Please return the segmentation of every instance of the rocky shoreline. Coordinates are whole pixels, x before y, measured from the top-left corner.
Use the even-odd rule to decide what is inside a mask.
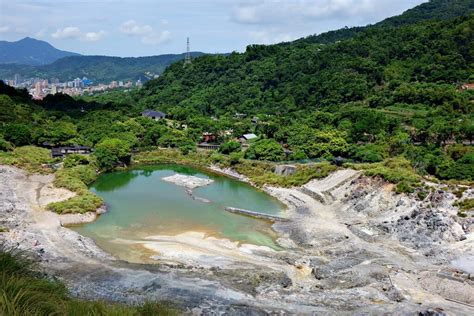
[[[288,189],[265,186],[265,191],[289,206],[284,216],[289,220],[272,225],[279,235],[278,242],[285,250],[249,249],[247,257],[234,256],[232,262],[210,261],[208,268],[195,263],[168,264],[164,262],[155,265],[133,264],[117,260],[103,251],[91,240],[62,226],[78,221],[94,220],[95,214],[62,217],[44,210],[45,203],[70,198],[70,192],[52,187],[52,176],[28,175],[16,168],[0,166],[0,226],[7,228],[8,232],[0,233],[0,240],[6,246],[17,247],[30,253],[38,260],[45,271],[62,279],[74,295],[92,299],[98,298],[132,303],[147,299],[167,299],[180,303],[189,314],[226,313],[235,314],[294,313],[298,314],[327,313],[409,314],[437,310],[452,314],[466,315],[474,313],[474,279],[469,258],[474,252],[473,220],[456,217],[457,209],[452,206],[454,195],[439,189],[422,201],[393,193],[390,185],[380,180],[363,177],[353,170],[341,170],[324,179],[312,181],[303,188]],[[213,167],[213,171],[223,173],[243,181],[249,181],[230,170],[223,170]],[[227,259],[225,253],[216,248],[217,253]],[[159,236],[149,242],[156,242],[163,237]]]

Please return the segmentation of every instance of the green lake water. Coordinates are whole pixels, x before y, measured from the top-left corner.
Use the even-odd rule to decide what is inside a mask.
[[[203,232],[218,238],[225,238],[235,241],[267,246],[277,249],[274,239],[275,235],[269,222],[237,214],[230,213],[224,210],[228,206],[270,214],[280,214],[284,209],[284,205],[277,200],[245,183],[221,176],[207,173],[188,167],[169,165],[147,166],[129,170],[104,174],[89,188],[105,200],[107,207],[107,213],[103,214],[95,222],[73,227],[78,232],[94,239],[99,246],[114,254],[133,251],[132,246],[118,242],[119,240],[138,241],[152,235],[176,235],[180,233],[191,231]],[[176,174],[183,174],[215,180],[210,185],[193,189],[193,195],[211,201],[207,203],[195,199],[187,193],[185,188],[163,180],[162,178]]]

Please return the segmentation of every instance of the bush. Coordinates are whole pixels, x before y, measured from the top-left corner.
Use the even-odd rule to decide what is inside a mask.
[[[46,207],[50,210],[59,214],[73,213],[77,213],[81,214],[89,212],[94,212],[103,205],[103,200],[99,197],[92,193],[88,191],[81,191],[79,194],[65,201],[51,203]]]
[[[128,142],[120,139],[112,138],[106,138],[99,143],[95,148],[93,155],[96,157],[100,168],[106,170],[108,170],[121,163],[128,164],[130,161],[130,146]]]
[[[415,171],[408,160],[402,156],[398,157],[390,158],[378,163],[366,164],[346,164],[354,169],[365,170],[365,175],[370,176],[378,176],[389,182],[397,185],[395,189],[397,193],[410,193],[414,192],[414,189],[420,185],[421,178]]]
[[[234,152],[240,152],[242,149],[240,142],[236,141],[230,141],[223,144],[219,147],[219,152],[223,154],[230,154]]]
[[[0,151],[8,151],[13,149],[13,147],[10,142],[6,141],[3,136],[4,135],[0,135]]]
[[[308,159],[308,157],[305,152],[301,150],[298,150],[296,151],[290,155],[289,159],[292,160],[298,161],[300,160],[304,160]]]
[[[72,155],[68,155],[67,157],[63,159],[63,165],[65,168],[69,168],[74,167],[80,165],[85,165],[89,164],[89,160],[87,156],[78,154],[70,154]]]
[[[139,306],[129,306],[122,304],[102,302],[100,301],[87,301],[75,299],[68,296],[67,288],[60,282],[54,279],[49,278],[35,271],[36,266],[21,253],[12,250],[0,249],[0,315],[121,315],[178,315],[179,311],[172,305],[166,302],[147,302]]]
[[[278,161],[282,160],[285,156],[282,146],[279,143],[272,139],[263,139],[255,142],[249,148],[245,153],[245,157],[248,159],[264,160],[271,161]]]
[[[26,145],[31,144],[31,138],[32,140],[31,133],[32,135],[31,129],[28,125],[22,124],[9,124],[5,129],[5,134],[4,136],[6,140],[12,143],[16,146],[22,146]]]
[[[214,163],[220,163],[224,161],[225,159],[225,157],[223,155],[216,152],[213,152],[210,157],[211,162]]]
[[[62,187],[75,192],[79,192],[82,190],[87,190],[87,185],[95,181],[97,177],[97,175],[94,167],[90,165],[82,165],[69,168],[64,168],[56,172],[56,176],[54,181],[54,185],[58,187]]]
[[[46,149],[33,146],[24,146],[15,148],[12,152],[0,153],[0,164],[13,165],[20,168],[32,173],[34,172],[39,173],[47,173],[53,171],[49,168],[42,167],[44,164],[48,164],[54,161],[51,157],[50,151]]]
[[[243,157],[244,156],[242,152],[232,152],[229,156],[229,161],[231,165],[234,165],[240,162],[240,161]]]
[[[470,181],[474,179],[474,152],[466,152],[459,160],[455,161],[451,159],[445,160],[443,164],[439,168],[437,175],[440,179],[447,179],[466,180]]]
[[[460,210],[464,212],[465,211],[470,211],[474,210],[474,199],[465,199],[461,201],[455,203],[455,206],[459,207]]]
[[[354,146],[351,151],[351,154],[354,159],[361,162],[366,162],[371,163],[380,162],[384,160],[384,159],[388,157],[388,153],[385,145],[381,145],[373,144],[365,144],[367,145]]]
[[[87,185],[96,180],[97,176],[94,166],[90,165],[81,165],[70,168],[64,168],[56,172],[56,176],[53,184],[57,187],[62,187],[77,193],[77,195],[67,200],[48,204],[47,207],[50,210],[59,214],[70,213],[79,213],[94,212],[103,205],[103,200],[99,197],[89,191]]]

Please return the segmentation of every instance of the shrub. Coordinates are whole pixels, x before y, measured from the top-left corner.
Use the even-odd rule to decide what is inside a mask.
[[[298,161],[299,160],[304,160],[308,159],[308,157],[305,152],[301,150],[297,150],[290,155],[289,159],[292,160]]]
[[[13,149],[13,147],[10,142],[6,141],[3,136],[4,135],[0,135],[0,151],[8,151]]]
[[[365,170],[365,175],[370,176],[378,176],[389,182],[393,183],[397,185],[395,189],[397,193],[410,193],[414,192],[414,189],[420,185],[421,178],[415,171],[408,160],[402,156],[398,157],[390,158],[378,163],[366,164],[346,164],[354,169]]]
[[[386,147],[386,146],[374,144],[365,144],[367,145],[354,146],[351,151],[353,158],[358,161],[363,162],[373,163],[382,161],[389,156]]]
[[[474,199],[464,199],[464,200],[456,202],[455,205],[456,206],[462,211],[467,211],[474,210]]]
[[[130,146],[128,142],[120,139],[112,138],[106,138],[98,144],[95,148],[94,155],[97,159],[100,169],[108,170],[120,163],[128,164],[130,161]]]
[[[51,211],[55,212],[59,214],[74,213],[79,213],[81,214],[89,212],[94,212],[103,205],[103,201],[101,198],[94,194],[88,191],[80,191],[79,194],[65,201],[56,202],[48,204],[47,208]]]
[[[32,135],[31,129],[28,125],[22,124],[9,124],[5,129],[5,134],[4,136],[6,140],[12,143],[16,146],[22,146],[26,145],[31,144],[31,133]]]
[[[71,168],[64,168],[56,172],[56,176],[54,181],[54,185],[58,187],[62,187],[75,192],[79,192],[82,190],[87,189],[87,185],[95,181],[97,177],[96,171],[93,166],[89,165],[82,165]]]
[[[43,167],[44,164],[48,164],[54,161],[51,157],[50,151],[46,149],[33,146],[24,146],[15,148],[12,152],[0,153],[0,164],[13,165],[32,173],[34,172],[39,173],[51,172],[51,169]]]
[[[213,152],[210,157],[211,162],[214,163],[219,163],[224,161],[225,157],[223,155],[216,152]]]
[[[234,165],[240,162],[240,161],[243,157],[244,156],[242,152],[232,152],[229,156],[229,161],[231,165]]]
[[[85,165],[89,164],[89,160],[87,156],[78,154],[72,154],[64,158],[63,163],[64,167],[69,168],[80,165]]]
[[[53,184],[57,187],[62,187],[77,193],[77,195],[67,200],[48,204],[47,207],[50,210],[59,214],[70,213],[78,213],[95,212],[103,203],[102,199],[89,191],[87,185],[96,180],[97,176],[94,166],[90,165],[81,165],[70,168],[64,168],[56,172],[56,176]]]
[[[0,315],[122,315],[131,315],[135,316],[144,315],[179,315],[179,310],[171,304],[167,302],[147,302],[138,306],[128,306],[123,304],[102,302],[103,301],[87,301],[75,299],[68,296],[68,292],[65,286],[60,282],[35,271],[36,266],[21,253],[12,250],[0,249]]]
[[[223,154],[230,154],[234,152],[240,152],[242,148],[240,142],[236,141],[230,141],[223,144],[219,147],[219,152]]]
[[[282,147],[279,143],[272,139],[263,139],[257,141],[251,145],[247,151],[246,150],[245,156],[247,159],[251,159],[273,161],[279,161],[283,159],[285,155]]]

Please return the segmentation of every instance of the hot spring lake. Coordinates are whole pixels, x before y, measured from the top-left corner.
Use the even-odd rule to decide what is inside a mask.
[[[275,235],[270,222],[224,211],[226,207],[234,207],[269,214],[277,215],[284,211],[284,205],[274,198],[245,183],[222,176],[208,173],[189,167],[170,165],[149,166],[103,174],[89,189],[103,198],[107,206],[107,212],[91,223],[70,227],[83,235],[90,237],[102,248],[121,259],[135,261],[139,258],[149,257],[145,250],[137,245],[148,237],[159,235],[172,236],[187,232],[201,232],[213,237],[279,249],[274,241]],[[162,179],[176,174],[188,175],[214,180],[211,184],[193,189],[194,198],[187,192],[186,188]],[[208,204],[198,198],[208,199]]]

